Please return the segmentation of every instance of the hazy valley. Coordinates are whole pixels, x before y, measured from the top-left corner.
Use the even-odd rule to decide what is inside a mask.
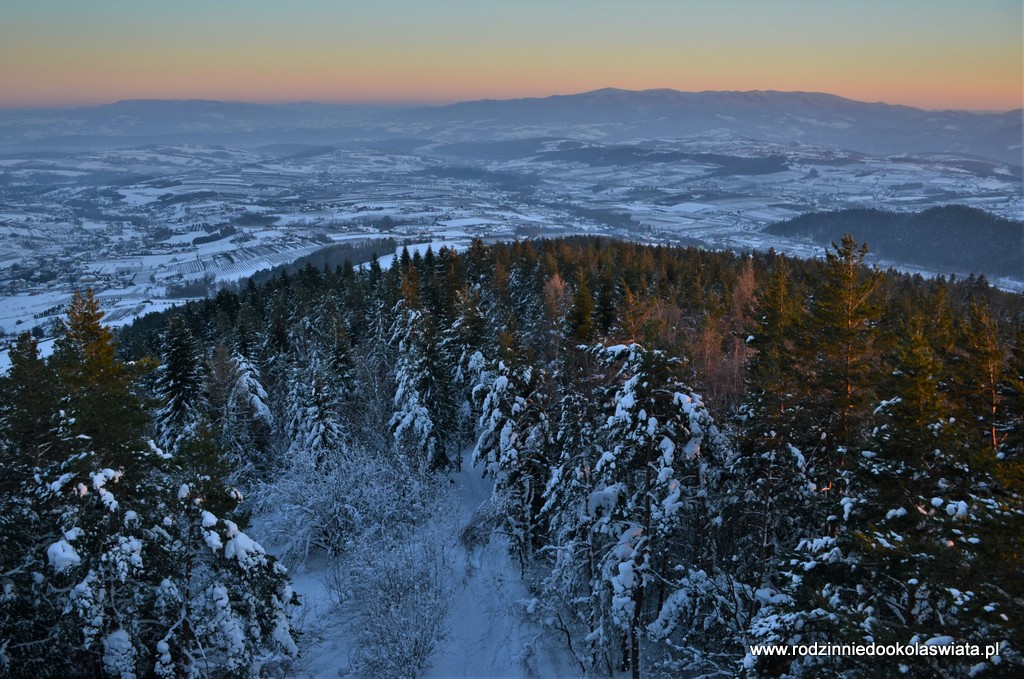
[[[388,237],[400,244],[442,243],[461,250],[473,241],[584,234],[730,250],[771,249],[804,257],[821,255],[823,243],[765,233],[766,226],[806,214],[863,207],[912,213],[950,204],[970,206],[1013,221],[1024,216],[1020,164],[1020,111],[993,115],[923,111],[812,94],[635,92],[604,90],[582,95],[533,100],[471,102],[447,107],[406,109],[309,105],[269,106],[207,102],[130,102],[70,111],[6,111],[0,116],[0,331],[10,338],[28,328],[43,336],[74,288],[93,287],[115,325],[168,305],[168,298],[194,297],[260,270],[289,262],[332,244]],[[1003,288],[1021,290],[1024,273],[922,265],[918,262],[883,260],[880,264],[928,274],[983,274]]]

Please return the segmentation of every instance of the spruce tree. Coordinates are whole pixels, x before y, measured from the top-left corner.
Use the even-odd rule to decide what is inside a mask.
[[[530,367],[519,369],[499,361],[492,371],[493,378],[484,396],[478,428],[480,434],[472,454],[473,464],[495,480],[494,494],[506,530],[522,567],[532,559],[534,552],[541,544],[541,535],[545,532],[540,511],[544,503],[543,492],[549,477],[552,451],[552,424],[549,413],[550,394],[549,375],[543,370]]]
[[[17,525],[0,520],[0,537],[5,545],[3,611],[0,615],[0,665],[13,676],[50,677],[120,676],[182,676],[202,671],[211,676],[255,677],[267,663],[283,661],[297,652],[290,633],[289,610],[292,599],[286,572],[228,517],[239,497],[223,486],[224,468],[214,462],[216,451],[183,445],[175,456],[161,450],[145,437],[150,423],[136,393],[140,390],[137,377],[116,358],[112,333],[100,323],[102,315],[93,295],[75,295],[53,359],[56,378],[49,419],[58,422],[53,445],[32,469],[12,468],[20,496],[3,496],[5,518],[9,509],[17,511]],[[39,361],[28,352],[12,377],[11,394],[25,393],[29,365]]]
[[[396,353],[394,379],[397,387],[393,401],[393,411],[389,425],[399,450],[415,468],[442,469],[456,464],[460,450],[458,412],[460,403],[452,369],[456,357],[447,354],[452,347],[439,341],[432,319],[422,310],[407,304],[403,298],[389,343]]]
[[[875,296],[881,282],[881,273],[864,267],[867,245],[859,245],[848,233],[842,240],[827,252],[823,279],[812,311],[813,321],[810,340],[816,344],[814,367],[815,385],[828,397],[825,402],[831,404],[832,413],[824,413],[826,430],[840,445],[848,445],[860,435],[866,404],[870,402],[872,387],[876,382],[880,308]]]
[[[86,438],[90,441],[89,447],[102,462],[115,469],[129,462],[138,450],[144,447],[144,434],[149,421],[142,402],[133,386],[128,368],[117,359],[116,343],[112,331],[102,324],[103,313],[91,290],[84,293],[75,292],[68,310],[64,331],[55,343],[52,361],[55,366],[65,407],[64,416],[65,440],[76,441]]]
[[[594,331],[594,315],[595,304],[592,294],[586,282],[586,276],[582,270],[577,273],[575,290],[573,294],[572,304],[569,311],[567,319],[569,335],[574,340],[581,342],[589,342],[592,338]]]
[[[62,612],[55,603],[42,596],[33,573],[44,571],[46,548],[58,537],[51,529],[48,508],[40,502],[35,475],[60,462],[56,426],[58,420],[55,375],[39,355],[37,342],[31,334],[23,333],[9,352],[11,367],[8,374],[0,377],[0,467],[3,471],[0,483],[0,571],[3,575],[3,593],[0,600],[0,676],[28,676],[45,673],[47,662],[53,660],[54,628]]]
[[[602,355],[609,379],[602,395],[609,416],[596,433],[601,452],[593,467],[595,490],[588,499],[587,513],[592,520],[599,555],[591,595],[601,604],[600,624],[606,634],[617,628],[624,637],[623,669],[629,669],[634,678],[642,675],[646,637],[671,645],[674,632],[684,636],[693,630],[689,602],[693,601],[695,579],[703,581],[714,562],[714,548],[709,536],[712,520],[708,489],[715,484],[722,440],[700,399],[683,385],[678,373],[679,363],[661,352],[633,345],[594,349]],[[688,665],[688,658],[678,658],[669,669],[679,671]]]
[[[13,452],[11,458],[4,460],[4,469],[40,467],[53,454],[56,444],[55,429],[57,422],[53,406],[57,399],[56,375],[39,354],[38,341],[29,333],[22,333],[8,354],[11,365],[8,375],[0,376],[0,419],[7,438],[7,449]]]
[[[157,368],[155,390],[162,403],[155,416],[159,444],[167,450],[175,450],[178,440],[194,434],[206,409],[204,387],[203,361],[196,340],[180,315],[174,315],[170,320],[164,338],[161,365]]]
[[[287,393],[285,406],[283,454],[281,461],[282,465],[303,464],[312,473],[339,449],[344,446],[345,434],[340,418],[340,406],[345,386],[344,381],[333,369],[334,363],[333,348],[327,338],[316,329],[310,319],[305,319],[293,331],[293,348],[287,378]]]

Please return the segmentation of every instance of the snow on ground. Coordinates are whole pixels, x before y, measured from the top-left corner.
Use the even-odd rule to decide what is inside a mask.
[[[460,218],[444,220],[440,221],[439,223],[446,227],[453,228],[462,228],[474,226],[487,226],[495,223],[496,220],[476,217],[469,217],[467,218]]]
[[[444,679],[459,677],[557,677],[576,676],[558,647],[550,647],[550,631],[524,619],[527,606],[532,597],[521,579],[518,567],[508,552],[507,539],[495,535],[488,544],[468,554],[460,543],[454,553],[457,566],[465,571],[451,609],[452,636],[447,647],[436,656],[433,666],[424,674],[425,678]],[[463,521],[467,521],[478,508],[490,498],[493,484],[480,476],[480,470],[472,467],[468,452],[464,457],[462,469],[453,476],[461,497]]]
[[[451,475],[459,496],[461,516],[447,543],[454,571],[452,575],[455,591],[449,615],[450,634],[443,648],[434,657],[431,665],[422,675],[423,679],[490,678],[575,677],[580,674],[549,630],[525,618],[526,607],[532,598],[521,578],[517,564],[508,552],[506,539],[496,534],[488,544],[469,553],[458,540],[459,529],[491,495],[492,483],[471,466],[467,451],[460,471]],[[349,665],[349,640],[335,610],[335,605],[325,581],[330,573],[326,561],[310,559],[303,569],[293,571],[293,587],[303,600],[295,619],[309,641],[295,667],[295,676],[307,679],[355,677]]]
[[[293,618],[293,625],[302,631],[303,636],[300,642],[300,657],[296,662],[296,677],[312,679],[327,678],[336,679],[349,668],[348,643],[344,636],[337,633],[339,625],[333,619],[335,612],[335,603],[330,594],[325,581],[328,573],[328,562],[322,558],[312,559],[301,569],[293,568],[290,572],[293,590],[299,594],[301,604]]]
[[[160,196],[168,193],[167,188],[127,187],[116,191],[121,194],[123,200],[126,204],[137,207],[150,204],[158,200]]]
[[[461,252],[467,250],[469,246],[469,241],[432,241],[413,244],[407,244],[398,246],[394,254],[381,256],[378,258],[378,262],[382,269],[390,269],[394,262],[400,259],[403,250],[408,249],[409,255],[413,256],[417,253],[424,255],[428,249],[433,249],[435,256],[442,247],[446,247],[457,252]],[[364,263],[360,268],[368,265],[370,263]]]

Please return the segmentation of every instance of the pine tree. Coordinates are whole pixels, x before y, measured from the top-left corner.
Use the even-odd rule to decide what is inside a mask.
[[[177,441],[195,433],[205,410],[203,363],[197,342],[181,316],[175,314],[169,322],[163,343],[163,359],[156,373],[155,391],[162,404],[155,416],[158,435],[157,441],[165,450],[172,451],[177,447]]]
[[[28,468],[41,466],[56,446],[55,429],[57,422],[53,408],[57,398],[55,376],[52,370],[39,355],[38,341],[29,333],[23,333],[8,353],[11,369],[6,376],[0,376],[0,419],[8,439],[8,449],[12,451],[12,458],[4,460],[3,468],[9,470],[19,467]]]
[[[65,403],[64,420],[66,440],[79,440],[85,436],[90,442],[89,447],[103,463],[115,469],[129,462],[137,450],[145,447],[143,435],[149,422],[141,400],[133,390],[131,377],[125,365],[116,359],[117,350],[112,331],[102,324],[103,313],[91,290],[83,294],[76,291],[69,307],[64,331],[55,343],[53,358]]]
[[[226,477],[251,485],[260,528],[293,557],[318,551],[359,562],[353,577],[373,576],[382,544],[403,540],[434,510],[425,488],[476,433],[475,461],[494,479],[495,494],[464,535],[467,544],[492,529],[508,537],[534,596],[528,612],[564,641],[584,674],[640,673],[653,676],[895,674],[903,668],[877,659],[739,659],[746,642],[1004,641],[1001,664],[983,668],[1012,675],[1020,666],[1022,591],[1021,340],[1007,341],[1024,305],[973,277],[967,284],[866,270],[863,249],[847,238],[822,263],[581,239],[472,246],[469,253],[408,253],[387,271],[310,268],[173,312],[211,352],[200,401],[215,430],[178,438],[173,454],[148,446],[145,423],[124,437],[95,429],[101,418],[118,418],[143,391],[134,368],[84,356],[89,341],[63,340],[49,366],[26,343],[0,393],[0,453],[3,457],[0,648],[29,675],[40,674],[66,654],[94,674],[125,667],[180,675],[209,661],[211,674],[245,675],[257,657],[285,656],[286,580],[269,557],[250,545]],[[725,410],[749,387],[739,413],[724,422],[733,442],[722,440],[701,398],[685,386],[696,369]],[[126,352],[157,351],[173,328],[153,319],[124,332]],[[965,675],[982,667],[955,659],[907,663],[907,673]],[[408,629],[401,610],[382,601],[361,645],[381,630]],[[75,313],[80,331],[91,312],[83,296]],[[100,357],[112,339],[90,329]],[[747,386],[734,380],[747,357]],[[391,672],[389,654],[370,671]],[[420,569],[401,580],[404,597]]]
[[[788,562],[789,585],[783,589],[782,605],[764,610],[750,627],[758,643],[904,644],[949,642],[983,644],[985,639],[997,639],[1005,644],[1002,660],[1005,668],[1019,664],[1016,612],[1008,611],[1005,602],[1021,602],[1021,591],[1005,560],[1020,547],[1014,531],[1024,518],[1020,507],[1001,505],[990,492],[991,480],[961,464],[957,455],[935,448],[935,436],[926,429],[920,432],[918,461],[909,461],[905,451],[910,439],[902,436],[893,448],[887,440],[849,457],[842,490],[829,521],[833,529],[800,541]],[[880,672],[925,677],[943,673],[959,676],[993,667],[981,658],[918,658],[914,664],[895,658],[809,657],[793,660],[787,671],[799,677],[848,672],[855,677]],[[757,664],[748,656],[749,667]]]
[[[941,367],[929,341],[925,336],[922,321],[918,319],[903,331],[907,336],[902,338],[897,350],[897,363],[888,385],[892,397],[876,410],[876,416],[884,416],[889,418],[881,435],[893,449],[905,451],[907,462],[923,465],[923,456],[935,447],[950,443],[948,435],[943,430],[949,427],[948,414],[950,409],[944,394],[938,389]]]
[[[1017,602],[1023,594],[1010,574],[1019,560],[1019,541],[1013,528],[1024,519],[1018,498],[997,499],[996,485],[983,468],[971,464],[948,416],[949,408],[934,376],[941,372],[921,319],[912,319],[896,352],[896,368],[885,386],[891,396],[873,411],[877,425],[870,449],[847,453],[836,502],[822,532],[808,535],[792,550],[782,605],[764,608],[752,625],[753,635],[763,643],[813,642],[902,644],[948,639],[981,644],[984,638],[1008,640],[1003,662],[1020,663],[1014,639],[1015,618],[1001,609],[1000,598]],[[891,660],[847,658],[806,658],[794,661],[787,671],[799,675],[846,671],[861,675],[881,670],[933,677],[936,671],[976,672],[987,666],[977,658],[900,664]],[[749,667],[757,667],[753,657],[748,657]]]
[[[602,335],[608,335],[617,322],[617,290],[610,266],[603,270],[599,280],[594,315],[597,331]]]
[[[492,372],[494,377],[484,397],[478,429],[480,434],[472,454],[474,465],[481,467],[482,473],[495,479],[495,496],[513,547],[523,567],[533,556],[534,550],[541,545],[543,494],[549,474],[552,443],[551,422],[548,415],[548,376],[543,370],[528,368],[518,369],[499,362]]]
[[[580,342],[589,342],[594,334],[594,321],[593,317],[595,304],[592,294],[586,282],[586,276],[582,270],[577,273],[575,290],[573,296],[572,305],[569,311],[567,319],[569,334],[571,338]]]
[[[1018,332],[1003,374],[1001,393],[1004,399],[1003,416],[1000,425],[1000,435],[1003,439],[1000,460],[996,472],[1002,483],[1016,493],[1024,497],[1024,326]]]
[[[258,676],[266,666],[284,662],[298,652],[290,628],[290,607],[295,603],[286,570],[243,531],[248,515],[235,512],[242,495],[224,482],[234,474],[211,432],[203,426],[182,444],[170,463],[168,488],[180,503],[169,510],[181,517],[162,521],[171,537],[163,546],[174,576],[161,581],[156,608],[169,616],[171,626],[161,641],[168,646],[158,645],[157,673],[176,677],[187,668],[203,665],[233,676]],[[248,397],[248,406],[257,412],[257,417],[270,416],[265,406],[261,415],[259,397],[245,378],[251,373],[243,362],[235,399]],[[187,613],[193,618],[182,622]],[[180,632],[174,631],[181,622]]]
[[[1003,394],[1000,388],[1008,346],[1001,337],[995,320],[986,306],[974,302],[970,309],[968,322],[961,332],[964,351],[963,368],[961,375],[961,401],[964,419],[976,423],[978,432],[984,437],[984,445],[989,454],[988,463],[999,453],[1003,437],[999,430],[1003,404]]]
[[[740,412],[735,451],[726,464],[721,547],[733,564],[729,571],[741,582],[763,594],[751,604],[763,614],[772,608],[784,586],[783,558],[816,522],[819,511],[820,471],[815,468],[825,454],[820,434],[809,411],[807,376],[813,372],[802,338],[808,320],[798,285],[792,281],[793,272],[786,257],[776,256],[764,284],[759,287],[753,301],[754,322],[748,341],[756,350],[747,367],[749,390]]]
[[[791,281],[791,272],[785,257],[778,257],[768,279],[755,296],[755,325],[750,340],[756,350],[756,355],[749,365],[752,397],[770,414],[782,413],[798,393],[795,371],[791,369],[795,360],[799,360],[797,353],[797,342],[803,319],[804,310]]]
[[[863,262],[868,250],[866,244],[859,246],[850,235],[846,234],[839,245],[833,243],[833,249],[827,252],[823,281],[813,309],[813,340],[818,347],[815,362],[815,384],[822,388],[833,411],[834,422],[827,422],[826,431],[842,445],[847,445],[859,435],[866,404],[871,400],[871,386],[875,383],[879,310],[874,298],[881,282],[881,273],[865,269]]]
[[[34,470],[12,469],[21,497],[4,497],[4,516],[13,503],[20,528],[0,520],[0,538],[5,544],[3,610],[0,616],[0,665],[13,676],[179,676],[200,671],[213,676],[257,676],[260,667],[295,654],[288,609],[292,599],[286,572],[225,515],[236,504],[220,480],[225,471],[186,445],[177,456],[165,453],[145,438],[149,422],[135,393],[140,389],[135,377],[115,356],[112,333],[100,324],[101,313],[91,294],[76,295],[54,357],[57,398],[49,403],[50,419],[57,422],[56,445],[45,451]],[[19,381],[38,368],[12,373],[11,394],[23,393],[27,386]],[[24,367],[38,359],[26,353]],[[222,518],[224,529],[214,528]]]

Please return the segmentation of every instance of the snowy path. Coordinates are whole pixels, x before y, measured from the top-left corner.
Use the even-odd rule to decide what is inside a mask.
[[[460,576],[450,614],[451,634],[447,647],[437,655],[432,666],[425,675],[428,679],[446,679],[458,677],[503,677],[566,676],[552,667],[559,659],[543,648],[544,631],[538,626],[522,618],[531,595],[521,581],[517,566],[509,554],[504,536],[495,536],[489,543],[468,554],[460,542],[453,547],[456,574]],[[481,478],[479,470],[472,469],[467,452],[461,470],[452,476],[459,490],[463,524],[491,497],[492,481]]]
[[[520,577],[518,567],[508,552],[505,537],[496,536],[487,544],[469,553],[458,540],[458,530],[491,495],[492,483],[470,466],[468,451],[461,470],[451,476],[458,492],[460,517],[452,524],[456,528],[448,543],[453,569],[454,594],[449,615],[450,635],[443,649],[436,654],[423,679],[569,677],[580,675],[548,629],[523,618],[530,595]],[[306,618],[301,625],[309,632],[311,644],[304,649],[305,658],[299,661],[295,675],[306,678],[356,677],[349,670],[347,643],[339,626],[331,623],[331,603],[322,581],[327,572],[325,566],[311,562],[305,572],[295,574],[295,590],[304,597],[303,607]]]

